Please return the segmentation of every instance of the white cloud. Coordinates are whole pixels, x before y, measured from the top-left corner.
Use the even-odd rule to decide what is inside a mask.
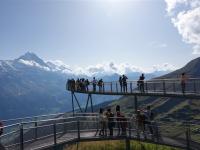
[[[200,54],[200,0],[165,0],[167,4],[167,9],[168,13],[170,13],[174,11],[177,11],[175,12],[171,19],[173,24],[177,28],[180,35],[181,35],[184,42],[188,43],[193,45],[193,54]]]
[[[151,41],[149,45],[152,47],[157,48],[166,48],[167,46],[167,44],[166,43],[162,43],[154,41],[152,43]]]
[[[71,71],[69,72],[62,72],[65,73],[72,74],[81,76],[82,75],[91,76],[89,77],[94,76],[99,77],[107,75],[111,75],[116,73],[119,74],[127,74],[135,72],[144,73],[151,73],[157,71],[171,71],[176,69],[174,66],[168,63],[161,64],[159,65],[155,65],[149,68],[145,69],[142,68],[128,63],[120,63],[108,62],[105,62],[94,65],[92,65],[85,67],[71,67],[67,65],[64,65],[69,67],[67,68],[71,68]]]
[[[164,63],[162,64],[155,65],[152,67],[152,71],[150,72],[161,71],[172,71],[176,69],[177,68],[173,65],[168,63]]]
[[[172,13],[172,11],[176,8],[178,4],[187,4],[187,0],[165,0],[165,1],[167,4],[167,8],[166,9],[168,13]]]

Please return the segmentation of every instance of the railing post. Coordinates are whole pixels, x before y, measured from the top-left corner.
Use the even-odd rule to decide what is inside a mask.
[[[112,92],[112,81],[110,85],[111,87],[111,94]]]
[[[173,92],[176,92],[175,86],[175,82],[173,82]]]
[[[129,120],[128,125],[129,129],[128,127],[129,130],[129,138],[131,138],[131,122]]]
[[[132,81],[130,84],[130,88],[131,94],[133,92],[132,85]]]
[[[56,129],[56,123],[53,124],[53,129],[54,141],[54,146],[56,149],[57,142]]]
[[[77,124],[77,130],[78,142],[80,139],[80,121],[78,119]]]
[[[163,79],[163,93],[166,94],[166,90],[165,81]]]
[[[20,150],[24,150],[24,139],[23,128],[23,124],[20,124]]]
[[[190,131],[190,125],[188,124],[186,124],[186,138],[187,146],[187,150],[190,150],[190,142],[191,138]]]
[[[148,85],[146,80],[145,85],[146,89],[146,93],[148,93]]]
[[[37,121],[35,121],[34,124],[34,130],[35,134],[34,132],[35,136],[35,140],[37,140],[38,135],[37,134]]]
[[[130,150],[130,140],[127,136],[126,139],[126,150]]]
[[[103,82],[103,92],[105,92],[105,87]]]
[[[194,87],[194,93],[196,93],[196,84],[195,79],[193,83]]]
[[[135,107],[135,115],[137,112],[137,104],[138,106],[137,101],[137,95],[134,96],[135,104],[134,103]]]
[[[118,94],[118,84],[116,82],[116,91]]]
[[[153,83],[153,89],[155,93],[156,91],[156,85],[157,84]]]

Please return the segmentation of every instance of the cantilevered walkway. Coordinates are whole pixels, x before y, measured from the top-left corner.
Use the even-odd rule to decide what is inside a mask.
[[[87,112],[88,106],[90,102],[92,113],[93,111],[93,105],[92,94],[101,95],[105,95],[126,96],[134,96],[135,106],[134,104],[135,110],[136,112],[137,108],[137,97],[140,96],[144,96],[165,97],[173,97],[177,98],[194,99],[200,99],[200,78],[189,78],[185,81],[185,85],[181,84],[181,80],[178,78],[173,78],[169,79],[157,79],[147,80],[142,82],[134,81],[127,81],[125,85],[121,84],[117,81],[107,82],[102,83],[100,87],[97,83],[94,86],[93,82],[90,82],[87,86],[84,82],[82,83],[73,82],[69,79],[66,85],[66,89],[71,92],[72,98],[72,109],[74,114],[75,110],[75,102],[76,102],[79,108],[80,112]],[[80,101],[77,97],[76,94],[77,93],[87,94],[88,96],[84,110],[83,109],[80,105]],[[84,99],[81,99],[82,103]]]
[[[81,85],[86,87],[80,87],[76,82],[75,85],[71,84],[67,84],[67,90],[77,93],[93,94],[108,95],[126,95],[147,96],[156,96],[161,97],[159,96],[166,97],[177,97],[195,99],[200,99],[200,78],[191,78],[187,79],[185,83],[185,87],[182,86],[181,81],[179,78],[173,78],[171,79],[154,79],[145,81],[141,84],[138,84],[138,81],[127,81],[126,86],[121,85],[118,81],[109,82],[105,82],[101,85],[103,86],[98,86],[98,84],[96,84],[96,89],[93,88],[93,84],[91,81],[88,86],[83,85]]]

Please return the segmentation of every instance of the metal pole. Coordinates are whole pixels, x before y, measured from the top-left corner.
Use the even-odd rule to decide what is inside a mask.
[[[187,150],[190,150],[190,141],[191,137],[190,132],[190,125],[189,124],[185,124],[187,125],[186,130],[186,138],[187,146]]]
[[[146,89],[146,93],[148,93],[148,85],[146,81],[145,83],[146,87],[145,85]]]
[[[166,94],[166,92],[165,81],[163,79],[163,93]]]
[[[21,124],[20,127],[20,150],[24,150],[24,141],[23,128],[23,124]]]
[[[194,93],[196,93],[196,84],[195,79],[193,83],[194,85]]]
[[[130,142],[129,138],[126,138],[126,150],[130,150]]]
[[[155,93],[156,91],[156,83],[153,83],[153,87]]]
[[[91,108],[93,114],[94,110],[93,112],[93,106],[92,97],[90,93],[89,97],[90,96]]]
[[[71,92],[72,100],[72,105],[73,115],[74,117],[74,102],[73,97],[74,99],[73,92]]]
[[[35,139],[36,141],[38,136],[37,133],[37,120],[34,124],[35,130],[34,129],[35,133]]]
[[[90,93],[89,95],[88,93],[87,104],[86,102],[85,113],[87,110],[88,104],[90,96],[89,98]]]
[[[118,94],[118,86],[116,82],[116,91]]]
[[[136,105],[138,105],[137,102],[137,95],[134,96],[135,103],[134,107],[135,105],[135,113],[137,113],[138,106]]]
[[[81,112],[83,112],[78,100],[75,94],[73,94],[76,101]]]
[[[56,124],[54,122],[53,126],[53,130],[54,138],[54,147],[56,148],[57,143],[56,130]]]
[[[110,87],[111,85],[111,94],[112,92],[112,81]]]
[[[133,90],[132,87],[132,82],[131,81],[130,86],[131,94]]]
[[[131,122],[130,121],[128,122],[129,128],[129,138],[131,138]]]
[[[80,121],[78,119],[77,124],[77,130],[78,142],[80,139]]]
[[[175,82],[173,82],[173,91],[176,92],[175,86]]]

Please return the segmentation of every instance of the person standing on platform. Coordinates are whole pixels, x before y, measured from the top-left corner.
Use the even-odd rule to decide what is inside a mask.
[[[122,89],[123,83],[121,75],[119,78],[120,90],[122,93]]]
[[[123,92],[127,92],[127,80],[128,78],[124,75],[122,76],[123,88]]]
[[[93,91],[96,92],[97,79],[96,81],[95,77],[93,77],[93,82],[92,80],[93,87]]]
[[[145,92],[144,87],[144,78],[145,80],[144,74],[142,74],[139,79],[139,88],[142,94],[143,93]]]
[[[110,108],[108,108],[106,114],[108,121],[109,135],[112,136],[113,136],[113,132],[114,122],[115,124],[114,119],[114,114],[112,113]]]
[[[186,82],[188,78],[187,77],[185,73],[182,73],[181,76],[181,85],[182,93],[185,94]]]

